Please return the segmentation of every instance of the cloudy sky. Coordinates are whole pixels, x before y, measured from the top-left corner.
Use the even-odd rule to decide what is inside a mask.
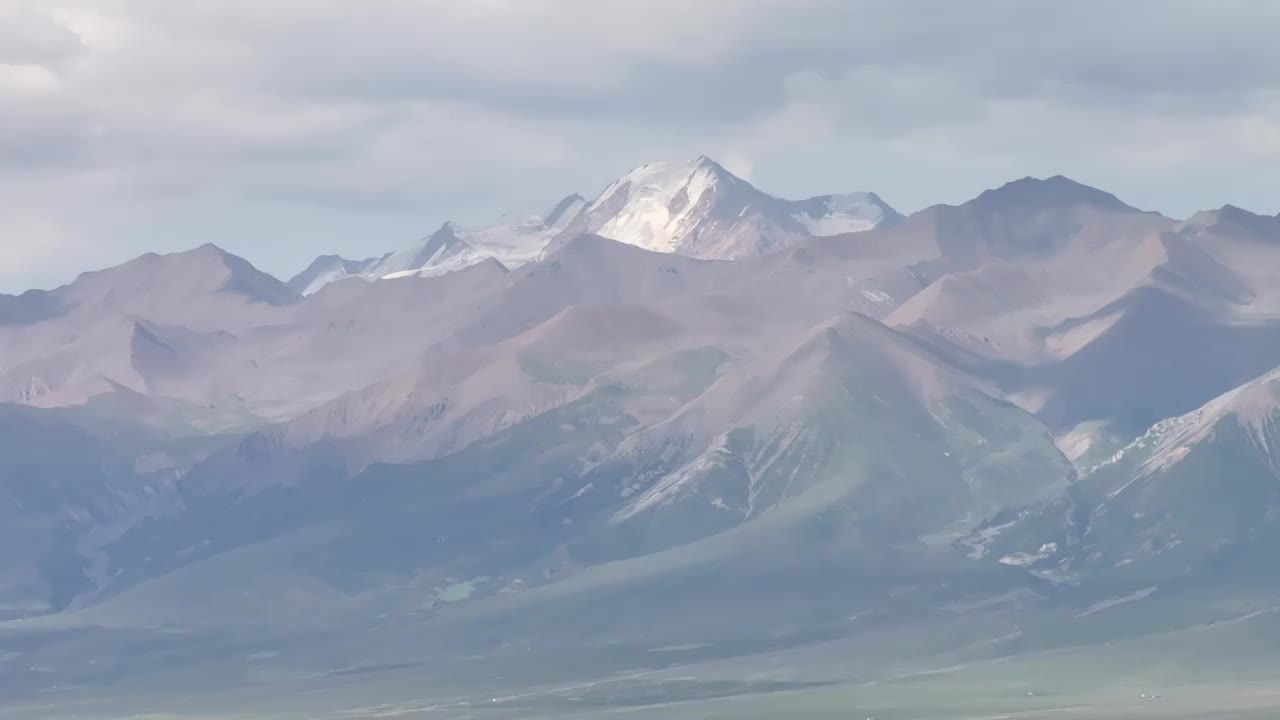
[[[591,195],[634,164],[708,154],[773,194],[795,196],[872,189],[903,211],[963,200],[1016,176],[1064,174],[1114,192],[1132,204],[1180,216],[1229,202],[1270,214],[1280,209],[1280,4],[1268,0],[1007,2],[789,0],[0,0],[0,291],[49,285],[145,251],[182,249],[213,241],[284,277],[324,251],[364,257],[405,245],[449,218],[468,224],[541,211],[569,191]]]

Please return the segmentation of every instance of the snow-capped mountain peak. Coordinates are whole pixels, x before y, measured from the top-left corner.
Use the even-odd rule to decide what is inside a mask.
[[[589,223],[591,232],[660,252],[677,252],[688,234],[694,230],[707,206],[704,201],[729,174],[719,166],[704,157],[685,163],[661,162],[642,165],[611,183],[587,209],[588,215],[599,215],[601,222]]]
[[[510,270],[536,260],[554,237],[562,233],[582,215],[587,202],[579,194],[572,194],[559,201],[545,217],[536,216],[512,223],[502,223],[470,231],[453,222],[446,222],[437,230],[414,245],[373,260],[356,262],[333,256],[321,257],[290,283],[304,294],[312,294],[327,284],[351,277],[359,277],[368,281],[416,276],[436,276],[495,258]]]
[[[468,250],[467,242],[460,236],[464,234],[454,222],[445,222],[438,230],[412,247],[393,253],[372,269],[380,277],[415,273],[420,270],[438,264],[449,257]]]
[[[582,234],[594,234],[654,251],[711,259],[741,259],[777,251],[806,238],[860,232],[900,221],[902,217],[872,192],[821,196],[793,202],[766,194],[704,155],[689,161],[651,163],[639,166],[613,181],[590,202],[575,193],[562,199],[545,215],[472,230],[448,223],[413,246],[373,261],[356,262],[327,257],[294,280],[301,293],[311,294],[330,282],[354,276],[370,280],[401,277],[438,275],[492,258],[511,269],[539,259],[556,240],[570,240]]]
[[[794,216],[813,236],[828,236],[865,231],[900,222],[904,217],[886,203],[875,192],[856,192],[840,195],[819,196],[795,203],[800,207]]]
[[[788,201],[766,194],[703,155],[689,162],[662,162],[643,165],[615,180],[586,208],[582,230],[658,252],[671,252],[704,258],[731,259],[754,256],[778,250],[804,238],[865,231],[903,218],[872,192],[822,196],[802,201]]]

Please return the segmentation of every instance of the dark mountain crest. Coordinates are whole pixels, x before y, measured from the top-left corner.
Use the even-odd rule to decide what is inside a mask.
[[[636,256],[654,254],[650,251],[591,233],[579,233],[570,237],[565,237],[553,246],[549,247],[542,264],[553,264],[571,257],[595,257],[610,253]],[[535,266],[529,266],[529,272],[536,270]]]
[[[978,208],[996,210],[1023,208],[1045,208],[1087,205],[1119,212],[1139,212],[1136,208],[1128,205],[1109,193],[1080,183],[1061,175],[1056,175],[1046,179],[1026,177],[1007,183],[998,188],[985,191],[965,205]]]
[[[1216,212],[1217,224],[1230,224],[1273,241],[1280,242],[1280,215],[1272,216],[1261,215],[1234,205],[1226,204]]]
[[[217,290],[247,297],[250,301],[276,305],[290,305],[301,298],[283,282],[258,269],[247,260],[208,242],[194,249],[167,254],[148,253],[118,266],[82,274],[74,284],[58,290],[74,287],[78,283],[95,278],[109,278],[115,273],[131,271],[145,275],[149,278],[158,277],[175,269],[186,273],[184,277],[214,278],[221,276],[225,279]]]
[[[588,201],[579,194],[575,193],[560,200],[544,218],[544,224],[548,226],[555,226],[559,221],[563,219],[563,215],[576,205],[584,204]]]
[[[335,265],[339,266],[349,272],[353,272],[361,267],[377,260],[379,258],[370,258],[362,260],[355,260],[347,259],[337,255],[322,255],[317,258],[311,264],[302,274],[310,273],[324,266]]]
[[[157,329],[154,329],[145,322],[139,319],[133,319],[131,327],[132,333],[132,337],[134,344],[143,343],[157,347],[170,352],[174,352],[173,347],[161,337]]]
[[[135,318],[131,322],[129,345],[129,363],[139,375],[149,391],[151,382],[157,378],[180,373],[187,367],[189,353],[179,337],[166,337],[169,333],[163,328]]]
[[[0,327],[32,325],[59,317],[67,312],[67,306],[58,296],[51,292],[40,290],[30,290],[17,296],[0,294]]]
[[[300,300],[300,295],[283,282],[272,276],[259,270],[246,260],[212,245],[208,245],[212,250],[216,251],[231,274],[221,289],[225,291],[246,296],[252,301],[279,306],[292,304]]]
[[[420,267],[433,258],[449,256],[470,246],[460,236],[461,229],[453,221],[447,221],[438,229],[426,238],[420,250],[411,263],[411,267]]]

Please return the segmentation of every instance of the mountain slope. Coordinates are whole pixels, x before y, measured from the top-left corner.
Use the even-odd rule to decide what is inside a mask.
[[[966,561],[947,546],[1001,508],[1050,498],[1063,489],[1073,473],[1042,428],[1028,414],[976,391],[899,335],[869,319],[845,315],[792,339],[784,351],[729,358],[671,341],[685,332],[670,320],[648,316],[650,338],[614,351],[621,358],[643,347],[671,346],[644,363],[615,365],[592,377],[553,376],[548,370],[590,364],[600,344],[565,351],[559,341],[567,335],[610,333],[619,310],[562,315],[517,342],[541,363],[524,368],[523,392],[563,394],[542,405],[520,396],[510,378],[493,389],[493,376],[456,367],[457,385],[445,383],[436,414],[411,418],[400,410],[427,404],[400,398],[429,390],[425,372],[413,385],[345,400],[314,420],[329,426],[312,445],[290,446],[287,435],[264,433],[192,470],[180,483],[184,509],[135,527],[107,548],[121,594],[101,609],[117,614],[182,577],[187,584],[214,570],[225,588],[253,584],[269,595],[286,576],[295,587],[323,587],[397,606],[412,597],[442,597],[463,578],[477,578],[470,592],[476,599],[549,585],[593,567],[650,556],[679,545],[691,554],[660,572],[664,584],[684,575],[689,566],[736,568],[713,592],[718,598],[749,576],[794,575],[810,584],[841,564],[881,566],[894,557],[903,576]],[[344,475],[332,422],[368,407],[380,396],[390,437],[454,423],[452,399],[471,395],[485,408],[484,391],[523,410],[493,431],[417,465],[370,466],[353,479]],[[813,556],[797,568],[767,565],[747,574],[739,539],[795,557]],[[288,479],[283,486],[247,488],[239,483],[264,461],[274,462],[271,477]],[[823,602],[852,610],[849,584],[823,589]],[[894,584],[867,583],[855,597],[882,602]],[[771,624],[803,619],[802,607],[775,608]],[[193,620],[171,606],[169,620],[186,626]],[[429,614],[448,613],[452,600],[428,606]],[[620,310],[634,325],[642,319],[632,310]],[[239,624],[230,614],[217,621]]]
[[[1010,524],[1000,524],[985,536],[997,538],[989,548],[993,556],[1050,577],[1082,582],[1102,581],[1143,586],[1206,577],[1271,586],[1280,579],[1272,569],[1258,564],[1274,552],[1280,533],[1280,371],[1272,371],[1218,397],[1192,412],[1156,423],[1147,432],[1096,467],[1059,500],[1023,512]]]
[[[179,438],[180,429],[170,425],[171,436],[151,430],[143,422],[116,420],[109,408],[97,407],[52,410],[0,404],[0,545],[0,622],[17,617],[30,617],[66,609],[72,602],[89,597],[109,581],[98,548],[136,520],[150,506],[168,503],[167,492],[183,469],[212,451],[223,441],[215,436]]]
[[[1182,414],[1269,368],[1280,359],[1280,294],[1274,290],[1280,254],[1266,218],[1252,219],[1236,211],[1205,213],[1187,224],[1135,210],[1113,196],[1060,177],[1044,180],[1022,179],[988,192],[961,206],[932,208],[917,214],[897,229],[905,243],[938,246],[937,278],[887,316],[887,321],[968,362],[1061,434],[1099,424],[1126,440],[1161,418]]]
[[[676,707],[646,668],[688,676],[688,658],[740,657],[722,677],[761,676],[803,654],[824,671],[850,657],[890,677],[930,670],[889,665],[927,645],[938,668],[1161,631],[1196,642],[1188,627],[1216,621],[1212,643],[1273,625],[1280,508],[1280,245],[1274,219],[1227,207],[1178,223],[1062,177],[1018,180],[957,207],[935,206],[901,221],[873,195],[779,201],[704,161],[641,167],[592,204],[570,196],[544,220],[471,232],[449,224],[397,258],[401,275],[376,282],[323,280],[365,269],[328,258],[290,290],[215,248],[140,259],[53,291],[0,297],[0,394],[27,406],[0,405],[0,694],[58,699],[53,686],[99,690],[131,674],[159,687],[181,675],[277,695],[299,676],[345,691],[397,672],[417,685],[465,655],[484,678],[442,710],[523,717],[487,679],[527,662],[543,695],[589,716],[599,684],[550,681],[561,662],[631,673],[610,679],[662,712]],[[355,714],[434,711],[376,705],[347,698]],[[722,692],[712,683],[681,686],[689,694]],[[642,243],[590,234],[607,226]]]

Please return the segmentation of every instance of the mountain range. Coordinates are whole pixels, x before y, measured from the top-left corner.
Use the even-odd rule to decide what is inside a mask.
[[[589,233],[652,250],[707,259],[743,259],[782,249],[804,238],[829,236],[861,231],[899,222],[903,217],[871,192],[821,196],[802,201],[783,201],[760,191],[704,155],[690,162],[658,162],[639,167],[613,182],[590,203],[576,193],[563,198],[544,216],[467,231],[450,221],[411,247],[375,258],[358,261],[324,255],[288,282],[291,288],[306,296],[327,284],[351,276],[371,280],[443,274],[492,258],[511,270],[542,257],[553,244]]]
[[[242,693],[315,680],[400,683],[399,670],[485,658],[485,672],[512,657],[560,658],[564,672],[521,664],[529,684],[679,662],[728,663],[785,650],[816,665],[839,639],[884,655],[858,672],[866,682],[943,666],[1130,641],[1270,618],[1280,584],[1271,562],[1280,533],[1280,219],[1228,206],[1179,221],[1062,177],[1018,179],[959,205],[935,205],[903,218],[872,193],[780,201],[705,158],[633,169],[590,201],[570,194],[542,218],[470,231],[448,223],[417,245],[364,262],[326,256],[286,283],[213,246],[137,259],[53,289],[0,298],[0,692],[33,699],[53,684],[86,696],[122,685],[144,698],[162,685]],[[510,717],[570,717],[573,705],[520,705]]]

